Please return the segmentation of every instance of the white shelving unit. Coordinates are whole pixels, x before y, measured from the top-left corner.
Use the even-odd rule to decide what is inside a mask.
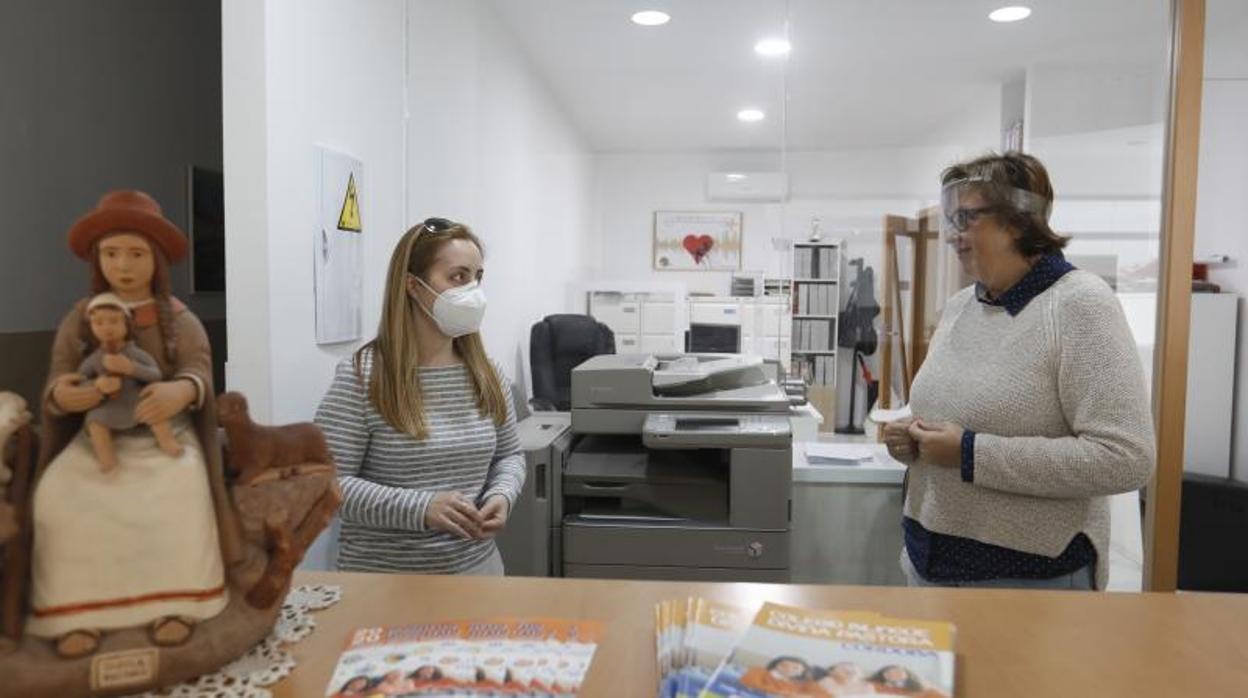
[[[836,386],[837,382],[837,342],[839,323],[841,273],[841,244],[839,240],[795,242],[793,246],[793,275],[791,284],[792,322],[791,349],[792,360],[790,371],[805,378],[810,385]]]

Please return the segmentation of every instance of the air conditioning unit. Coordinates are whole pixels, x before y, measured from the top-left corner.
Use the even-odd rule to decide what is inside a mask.
[[[714,172],[707,175],[707,200],[712,201],[784,201],[788,196],[788,174],[780,172]]]

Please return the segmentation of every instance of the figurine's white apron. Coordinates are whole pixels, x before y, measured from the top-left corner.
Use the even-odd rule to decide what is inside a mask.
[[[203,453],[187,418],[172,421],[178,440],[186,447],[180,457],[171,457],[159,450],[151,433],[143,428],[113,435],[118,467],[110,473],[102,473],[85,432],[78,435],[51,463],[37,485],[33,501],[34,529],[31,598],[32,611],[26,630],[35,636],[54,637],[76,629],[107,629],[141,625],[166,615],[204,619],[216,615],[228,604],[215,517]]]

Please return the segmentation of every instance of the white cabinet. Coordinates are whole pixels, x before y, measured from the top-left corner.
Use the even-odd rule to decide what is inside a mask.
[[[632,296],[636,294],[626,294],[611,292],[596,292],[591,294],[589,312],[594,318],[610,327],[618,336],[624,334],[637,334],[640,327],[640,321],[641,303]]]
[[[677,284],[653,284],[621,282],[584,285],[577,293],[582,298],[578,303],[591,316],[611,328],[618,353],[664,353],[677,352],[683,350],[683,334],[685,299],[684,286]]]
[[[1192,293],[1187,384],[1184,467],[1185,471],[1220,477],[1230,477],[1232,418],[1235,375],[1238,295],[1231,293]]]
[[[790,345],[791,321],[788,298],[783,296],[745,297],[713,296],[695,297],[688,300],[690,326],[701,325],[734,326],[738,328],[740,352],[777,360],[787,367],[790,360]]]

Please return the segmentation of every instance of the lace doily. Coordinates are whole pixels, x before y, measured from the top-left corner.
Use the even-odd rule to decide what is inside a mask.
[[[338,585],[302,585],[292,589],[286,598],[273,631],[260,643],[245,655],[215,672],[173,687],[143,694],[139,698],[272,698],[267,688],[289,675],[296,665],[295,658],[282,647],[295,643],[308,636],[315,629],[315,621],[310,612],[328,607],[340,601],[342,590]]]

